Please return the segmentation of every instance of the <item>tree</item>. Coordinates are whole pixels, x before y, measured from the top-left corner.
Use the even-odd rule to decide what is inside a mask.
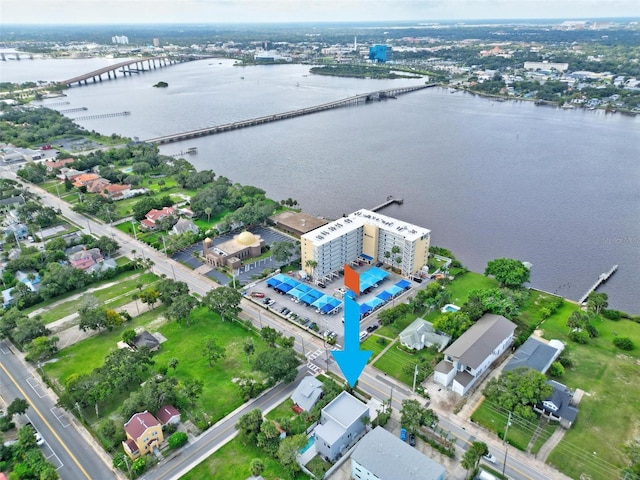
[[[99,331],[107,326],[106,310],[103,306],[93,307],[85,305],[79,309],[79,314],[80,320],[79,327],[81,331],[92,330],[97,330]]]
[[[269,347],[275,347],[277,339],[283,335],[280,332],[273,328],[268,326],[264,326],[261,330],[261,335]]]
[[[264,462],[259,458],[255,458],[251,460],[250,467],[250,474],[254,477],[258,477],[264,472],[265,468]]]
[[[519,260],[503,258],[493,260],[489,261],[485,270],[485,275],[492,276],[503,286],[511,288],[519,288],[525,283],[529,281],[530,275],[530,270]]]
[[[283,263],[287,263],[292,255],[293,245],[291,242],[284,241],[280,242],[276,242],[272,244],[270,252],[274,260]]]
[[[189,291],[188,285],[184,282],[180,281],[176,281],[168,278],[165,278],[156,284],[156,289],[159,293],[159,298],[162,303],[170,306],[174,300],[183,295],[187,295]]]
[[[44,336],[33,339],[26,347],[27,353],[26,358],[27,360],[38,363],[52,356],[58,351],[57,344],[60,339],[56,336],[50,337]]]
[[[180,447],[186,444],[188,440],[187,434],[183,432],[176,432],[169,436],[168,440],[168,444],[171,449],[175,449]]]
[[[177,321],[184,319],[188,326],[190,323],[190,316],[192,311],[199,303],[197,299],[188,294],[184,294],[175,298],[167,310],[166,314],[169,319]]]
[[[297,461],[297,457],[301,449],[305,446],[307,439],[304,434],[297,434],[299,435],[288,436],[281,441],[277,453],[278,458],[284,468],[293,476],[296,472],[300,471],[300,467]]]
[[[230,287],[222,286],[208,291],[203,300],[204,305],[211,311],[217,313],[221,316],[221,320],[225,322],[225,317],[229,316],[236,315],[240,312],[240,303],[242,296],[238,291]]]
[[[248,363],[250,363],[250,356],[254,354],[255,352],[255,346],[252,338],[247,338],[244,343],[243,349],[245,354],[247,358]]]
[[[143,303],[149,304],[151,308],[156,304],[158,300],[160,295],[159,291],[151,287],[146,289],[140,293],[140,298]]]
[[[256,408],[240,417],[234,428],[239,431],[240,438],[243,443],[255,444],[257,439],[257,435],[260,431],[263,420],[261,409]]]
[[[271,383],[274,384],[282,380],[286,383],[292,382],[297,377],[297,369],[301,362],[294,350],[289,348],[278,348],[276,349],[269,349],[259,354],[254,362],[254,369],[262,372],[269,376]]]
[[[401,250],[399,246],[395,245],[394,245],[391,250],[391,254],[394,255],[393,259],[394,263],[395,263],[399,265],[402,261],[402,257],[398,256]]]
[[[212,208],[210,207],[205,207],[204,212],[207,216],[207,222],[210,222],[210,217],[212,212]]]
[[[470,448],[466,451],[462,459],[461,465],[467,470],[469,471],[469,475],[470,477],[477,468],[479,463],[482,456],[489,453],[488,446],[483,442],[476,441],[471,444]]]
[[[549,375],[549,376],[557,378],[563,376],[565,372],[564,366],[558,361],[554,361],[550,366],[548,371]]]
[[[547,380],[545,375],[535,370],[524,367],[520,367],[501,374],[499,378],[491,379],[483,391],[483,394],[493,403],[526,419],[535,420],[536,416],[531,407],[549,397],[553,390],[551,386],[547,385]]]
[[[201,380],[196,378],[192,378],[186,380],[178,385],[178,390],[180,394],[189,406],[194,406],[197,399],[203,392],[204,382]]]
[[[202,354],[208,362],[208,365],[211,369],[213,362],[225,357],[226,354],[223,346],[218,345],[215,339],[210,337],[204,340],[201,346],[201,352]]]
[[[311,268],[311,277],[313,280],[314,275],[314,271],[317,266],[317,261],[310,259],[305,262],[305,266],[309,268]]]
[[[438,420],[437,415],[430,409],[425,408],[416,400],[405,400],[402,402],[401,417],[401,426],[411,432],[417,432],[422,426],[436,424]]]
[[[122,334],[122,340],[126,343],[132,346],[133,342],[133,341],[136,336],[136,334],[135,330],[131,329],[126,329]]]
[[[587,307],[590,311],[600,314],[602,310],[608,308],[608,295],[605,293],[591,292],[587,299]]]
[[[17,414],[24,414],[29,407],[29,403],[25,399],[19,398],[15,398],[9,405],[7,408],[7,415],[11,417]]]
[[[179,363],[179,361],[177,358],[173,357],[169,359],[168,363],[168,367],[173,369],[174,371],[175,372]]]
[[[273,457],[277,454],[280,443],[280,432],[273,421],[265,419],[261,424],[260,431],[257,435],[257,445]]]

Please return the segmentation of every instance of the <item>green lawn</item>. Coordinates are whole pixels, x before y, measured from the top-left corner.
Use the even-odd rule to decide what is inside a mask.
[[[166,307],[162,306],[134,318],[131,322],[127,322],[111,331],[106,331],[64,349],[57,353],[54,362],[46,364],[44,368],[47,375],[57,381],[59,385],[64,385],[69,376],[75,373],[80,375],[89,373],[94,369],[102,365],[107,354],[116,349],[117,342],[121,340],[122,331],[146,325],[165,313]]]
[[[267,348],[262,339],[235,322],[222,322],[217,314],[210,313],[206,308],[200,308],[192,312],[191,326],[172,322],[164,325],[158,330],[168,339],[154,358],[158,365],[166,365],[170,358],[176,357],[180,361],[175,375],[180,380],[191,378],[199,378],[205,382],[203,393],[199,399],[197,409],[205,412],[213,424],[244,403],[238,388],[232,380],[243,374],[258,374],[252,370],[253,361],[258,354]],[[201,346],[204,338],[212,336],[219,345],[226,345],[226,358],[215,362],[211,369],[201,352]],[[245,338],[253,338],[256,352],[251,358],[249,364],[243,350]]]
[[[493,279],[477,273],[472,272],[468,272],[456,278],[447,286],[447,290],[449,291],[452,301],[455,305],[461,306],[468,300],[469,292],[475,289],[486,289],[498,287],[498,283]]]
[[[235,438],[194,468],[180,479],[185,480],[200,480],[204,479],[231,480],[243,479],[251,476],[249,467],[252,459],[259,458],[265,463],[265,469],[262,476],[266,479],[291,478],[286,471],[282,468],[277,460],[269,456],[262,450],[256,446],[243,444]],[[307,475],[300,473],[293,479],[298,480],[309,479]]]
[[[390,340],[386,338],[383,339],[385,343],[383,345],[378,342],[382,337],[372,334],[362,343],[360,349],[363,350],[369,350],[373,352],[372,357],[371,355],[370,362],[390,343]]]
[[[411,367],[413,368],[418,361],[423,358],[430,360],[434,357],[428,349],[424,349],[415,354],[410,354],[398,348],[399,343],[397,341],[381,358],[374,363],[374,366],[379,369],[409,386],[413,386],[413,370],[405,372],[403,368]]]

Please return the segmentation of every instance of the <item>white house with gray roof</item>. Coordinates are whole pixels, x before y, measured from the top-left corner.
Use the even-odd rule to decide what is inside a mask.
[[[331,462],[335,461],[340,455],[344,453],[365,429],[362,418],[369,416],[369,408],[363,403],[345,391],[342,391],[334,400],[324,407],[321,414],[320,423],[315,429],[315,445],[319,455]]]
[[[322,383],[314,377],[309,375],[303,378],[292,395],[291,398],[294,404],[306,411],[310,411],[322,394]]]
[[[410,446],[379,425],[362,438],[351,455],[351,478],[363,480],[444,480],[446,472],[445,468],[416,449]]]
[[[471,327],[451,345],[444,352],[445,358],[435,367],[434,376],[434,382],[442,385],[463,396],[467,393],[481,375],[490,367],[492,363],[506,351],[513,341],[516,325],[504,317],[493,314],[485,314]]]
[[[431,345],[437,345],[438,351],[442,351],[447,345],[452,337],[442,334],[436,333],[431,322],[418,318],[413,322],[404,330],[399,335],[400,343],[410,349],[420,350]]]

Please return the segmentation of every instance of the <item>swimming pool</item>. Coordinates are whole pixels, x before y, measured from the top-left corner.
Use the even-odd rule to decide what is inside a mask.
[[[443,308],[442,306],[441,312],[444,313],[455,312],[460,310],[460,307],[456,305],[452,304],[446,304]]]
[[[303,454],[310,448],[315,444],[315,436],[312,436],[308,438],[308,442],[307,443],[302,449],[299,450],[300,454]]]

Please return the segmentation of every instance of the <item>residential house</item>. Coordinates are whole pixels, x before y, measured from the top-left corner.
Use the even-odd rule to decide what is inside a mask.
[[[92,182],[100,178],[98,174],[92,173],[83,173],[76,176],[71,180],[74,186],[79,188],[83,186],[88,186]]]
[[[0,199],[0,214],[5,214],[11,210],[15,209],[25,204],[24,198],[20,195],[14,196],[8,198]]]
[[[2,298],[2,302],[3,308],[7,308],[10,307],[13,301],[13,297],[12,292],[14,288],[15,287],[12,287],[1,291]]]
[[[542,373],[546,373],[550,366],[558,357],[564,348],[564,344],[558,340],[552,340],[548,342],[546,340],[532,336],[527,339],[516,351],[513,356],[504,367],[503,371],[509,371],[521,367],[525,367],[533,369]]]
[[[444,352],[445,358],[435,367],[434,376],[434,382],[450,388],[454,392],[464,396],[493,362],[503,354],[511,344],[514,338],[515,324],[502,316],[491,314],[485,314],[471,327],[451,345]]]
[[[52,172],[72,163],[73,163],[74,159],[72,158],[65,158],[67,159],[56,160],[54,161],[50,160],[46,160],[42,163],[46,166],[47,172]]]
[[[175,214],[175,209],[172,207],[164,207],[160,210],[154,209],[150,210],[145,216],[145,219],[141,220],[140,224],[145,228],[151,230],[156,230],[156,222]]]
[[[83,270],[87,270],[88,269],[97,263],[104,261],[104,259],[99,248],[93,248],[88,250],[81,250],[68,256],[69,263],[75,268]]]
[[[187,206],[183,206],[178,209],[178,213],[182,216],[189,218],[193,218],[196,214]]]
[[[351,455],[351,478],[363,480],[445,480],[446,471],[444,467],[380,426],[377,426],[360,440]]]
[[[99,176],[97,179],[91,180],[85,184],[88,193],[96,193],[101,194],[106,189],[109,184],[110,186],[110,181]]]
[[[20,223],[15,223],[7,226],[5,230],[5,235],[11,235],[18,240],[26,240],[29,234],[28,229],[24,224]]]
[[[71,168],[66,167],[62,167],[61,169],[60,167],[60,173],[56,175],[57,178],[63,181],[66,179],[68,179],[73,182],[73,180],[77,177],[86,173],[85,171],[81,171]]]
[[[534,406],[534,410],[544,416],[551,420],[559,422],[562,427],[570,428],[577,416],[579,410],[575,407],[574,398],[574,393],[564,385],[553,380],[545,382],[552,387],[553,391],[551,395],[540,403]]]
[[[308,375],[302,379],[300,383],[296,388],[291,397],[293,403],[303,410],[306,411],[310,411],[322,395],[323,391],[322,388],[323,384],[313,376]]]
[[[131,185],[127,184],[122,185],[118,184],[110,184],[105,187],[100,193],[103,197],[109,198],[115,201],[120,200],[127,198],[131,195]]]
[[[20,282],[24,283],[32,291],[36,291],[39,287],[41,280],[40,276],[36,270],[31,270],[25,271],[17,270],[14,276]]]
[[[135,459],[152,451],[152,449],[164,441],[162,429],[160,422],[151,414],[147,411],[134,414],[128,422],[124,424],[124,428],[127,438],[123,443],[123,447],[125,452],[131,459]]]
[[[156,417],[160,422],[163,426],[169,424],[176,424],[180,423],[181,419],[181,415],[179,411],[175,407],[171,405],[165,405],[160,408],[156,414]]]
[[[185,233],[190,232],[194,234],[198,234],[199,230],[192,220],[184,218],[180,218],[176,223],[169,232],[169,234],[176,235],[184,234]]]
[[[448,344],[452,337],[442,334],[436,333],[432,324],[424,319],[418,318],[399,334],[401,344],[408,348],[418,350],[435,345],[438,347],[438,351],[442,351]]]
[[[158,339],[148,331],[144,330],[135,336],[132,341],[134,348],[148,347],[151,352],[157,351],[160,347],[160,343]]]
[[[100,274],[113,269],[117,268],[117,262],[113,259],[104,259],[106,260],[98,261],[94,264],[85,270],[88,274]]]
[[[365,429],[362,419],[369,416],[369,410],[367,406],[345,391],[344,391],[322,409],[320,421],[314,431],[316,448],[319,455],[332,463],[351,446]]]

